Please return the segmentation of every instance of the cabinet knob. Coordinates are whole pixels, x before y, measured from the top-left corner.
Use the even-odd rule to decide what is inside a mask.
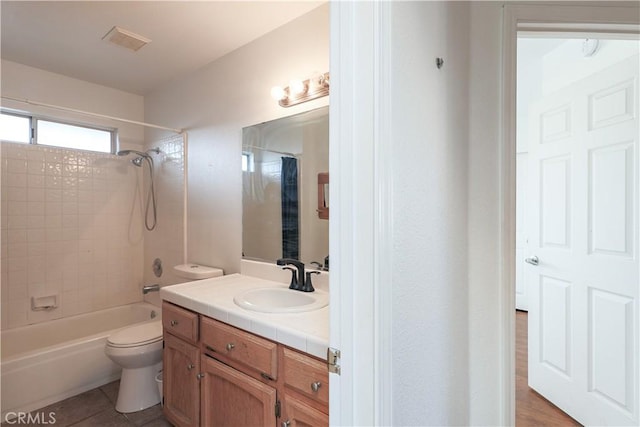
[[[319,382],[315,382],[311,383],[311,388],[313,392],[318,392],[318,391],[322,384],[318,381]]]
[[[281,423],[281,427],[290,427],[291,422],[289,421],[291,420],[286,420]]]
[[[226,346],[227,351],[230,351],[235,348],[235,345],[232,343],[228,343]]]
[[[177,326],[179,322],[176,320],[171,320],[170,323],[171,326]]]
[[[205,375],[202,373],[198,373],[196,376],[196,377],[198,380],[202,379]]]
[[[191,370],[195,368],[195,365],[193,364],[189,364],[187,367],[188,370]]]

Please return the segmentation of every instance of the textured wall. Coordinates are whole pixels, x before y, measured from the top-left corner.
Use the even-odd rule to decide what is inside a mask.
[[[242,128],[255,124],[327,105],[329,101],[327,97],[286,109],[281,107],[270,96],[271,86],[284,85],[293,78],[307,78],[314,71],[326,72],[329,68],[329,32],[328,5],[324,5],[227,55],[195,72],[168,84],[145,97],[145,117],[147,121],[189,130],[188,166],[189,170],[188,243],[189,261],[223,268],[227,274],[240,271],[242,235],[242,193],[241,160]]]
[[[468,4],[452,2],[399,2],[392,5],[392,75],[391,79],[394,145],[393,168],[393,238],[394,244],[392,293],[393,389],[393,418],[396,425],[467,425],[469,408],[464,404],[468,391],[467,230],[468,72]],[[434,63],[437,56],[444,59],[444,68],[438,69]]]

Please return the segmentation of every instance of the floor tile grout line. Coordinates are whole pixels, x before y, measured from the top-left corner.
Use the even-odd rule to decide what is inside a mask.
[[[68,424],[67,427],[72,427],[79,424],[96,416],[111,409],[113,409],[109,407],[108,407],[96,412],[91,415],[72,423],[73,424]]]

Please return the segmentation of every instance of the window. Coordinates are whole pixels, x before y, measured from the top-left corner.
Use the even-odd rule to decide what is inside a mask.
[[[114,130],[50,120],[33,116],[24,115],[1,112],[0,117],[0,140],[12,142],[46,145],[66,148],[101,152],[108,153],[113,153],[116,145],[116,131]]]
[[[2,113],[0,116],[0,139],[5,141],[23,143],[30,143],[31,137],[31,126],[29,117],[19,116]]]
[[[243,152],[242,155],[242,171],[245,172],[254,172],[254,158],[253,153],[249,152]]]

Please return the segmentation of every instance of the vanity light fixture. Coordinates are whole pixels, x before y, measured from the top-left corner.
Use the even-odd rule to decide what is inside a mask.
[[[283,88],[275,85],[271,90],[271,96],[278,101],[279,105],[283,107],[288,107],[329,95],[330,83],[329,72],[323,74],[319,73],[315,74],[306,80],[291,80],[288,87]]]

